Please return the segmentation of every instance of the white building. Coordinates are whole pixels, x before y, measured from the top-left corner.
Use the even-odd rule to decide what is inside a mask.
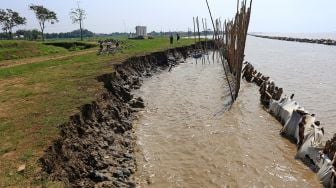
[[[136,28],[136,36],[139,37],[147,37],[147,27],[145,26],[136,26],[135,30]]]

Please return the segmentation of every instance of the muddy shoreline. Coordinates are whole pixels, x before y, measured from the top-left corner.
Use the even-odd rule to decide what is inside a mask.
[[[183,59],[188,58],[196,45],[181,47],[160,52],[155,52],[147,55],[136,57],[131,57],[121,64],[115,65],[115,71],[109,74],[105,74],[97,77],[97,81],[102,82],[106,90],[97,95],[97,99],[91,103],[82,105],[78,113],[71,115],[68,122],[60,126],[60,136],[46,151],[44,155],[40,159],[43,171],[42,178],[53,181],[62,181],[66,186],[95,187],[136,187],[133,175],[137,169],[135,155],[135,145],[136,138],[134,134],[132,122],[134,118],[134,113],[145,106],[142,98],[135,98],[131,93],[132,90],[140,88],[143,78],[151,76],[156,73],[167,69],[173,65],[183,62]],[[197,45],[203,45],[206,43],[201,43]],[[211,47],[208,42],[207,47]]]
[[[298,38],[287,37],[273,36],[268,36],[260,35],[250,34],[250,36],[252,36],[262,38],[277,40],[289,41],[296,42],[309,43],[318,44],[322,44],[331,46],[335,46],[336,45],[336,41],[335,40],[327,39],[316,39]]]

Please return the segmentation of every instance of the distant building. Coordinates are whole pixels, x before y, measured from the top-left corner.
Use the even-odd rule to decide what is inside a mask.
[[[143,37],[143,38],[147,37],[147,27],[145,26],[136,26],[135,30],[136,28],[136,37]]]

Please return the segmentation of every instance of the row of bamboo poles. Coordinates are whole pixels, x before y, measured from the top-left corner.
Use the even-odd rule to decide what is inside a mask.
[[[241,75],[243,65],[246,40],[250,19],[251,14],[252,0],[247,5],[247,0],[237,0],[237,10],[236,14],[234,18],[230,20],[226,20],[223,22],[219,19],[214,20],[207,0],[206,3],[208,8],[212,23],[214,32],[213,37],[215,44],[215,50],[220,51],[220,59],[222,62],[227,80],[229,85],[232,99],[232,102],[236,100],[240,89]],[[230,77],[233,80],[234,84],[230,81]],[[239,10],[239,4],[241,5]]]
[[[194,31],[194,36],[195,44],[197,44],[199,45],[195,45],[194,53],[193,55],[196,59],[196,65],[197,63],[197,58],[201,58],[202,64],[205,64],[208,59],[209,64],[210,63],[208,51],[209,46],[208,45],[208,29],[207,22],[206,18],[202,18],[201,21],[202,21],[202,25],[200,26],[200,19],[197,17],[193,17]],[[204,42],[203,44],[199,43],[201,42],[201,35],[204,35]],[[197,42],[197,37],[198,38],[198,44]],[[202,31],[200,30],[203,29]],[[202,26],[202,29],[201,27]],[[207,56],[207,59],[206,58]]]
[[[244,0],[241,6],[240,11],[238,10],[239,4],[239,0],[237,3],[237,11],[235,19],[229,21],[224,23],[225,27],[225,36],[224,49],[225,51],[224,56],[227,61],[230,68],[231,73],[235,76],[236,83],[235,94],[235,99],[237,98],[240,89],[241,75],[244,58],[244,54],[248,29],[249,25],[251,12],[252,0],[250,2],[249,7],[247,7],[246,0]]]

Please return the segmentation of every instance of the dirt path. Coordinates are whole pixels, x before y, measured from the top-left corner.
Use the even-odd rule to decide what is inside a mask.
[[[0,61],[0,68],[4,68],[13,67],[20,65],[35,63],[51,60],[57,60],[66,58],[71,57],[82,55],[90,53],[95,52],[98,50],[96,49],[87,49],[89,50],[85,50],[74,52],[70,52],[66,54],[57,54],[45,56],[36,57],[28,58],[21,59],[9,60]]]

